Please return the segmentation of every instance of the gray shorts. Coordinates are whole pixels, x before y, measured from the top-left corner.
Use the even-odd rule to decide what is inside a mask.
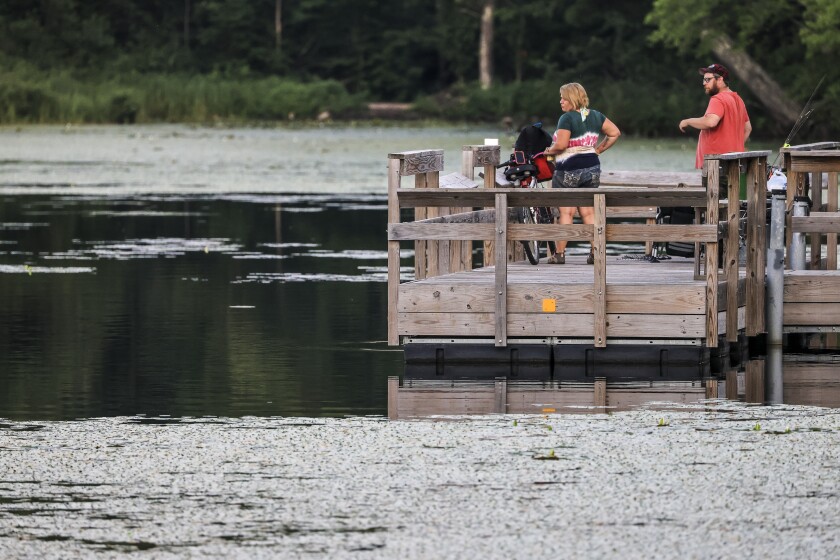
[[[555,170],[552,180],[552,188],[596,188],[600,186],[600,178],[601,170],[600,165],[574,170],[563,170],[559,169]]]

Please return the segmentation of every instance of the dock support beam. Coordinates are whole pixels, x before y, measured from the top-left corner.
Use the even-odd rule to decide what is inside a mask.
[[[506,250],[507,228],[507,198],[505,194],[497,194],[495,198],[496,225],[495,250],[496,261],[495,268],[495,346],[502,347],[507,346],[507,265]]]

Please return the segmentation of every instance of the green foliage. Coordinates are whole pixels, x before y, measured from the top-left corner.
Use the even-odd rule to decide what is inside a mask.
[[[26,122],[31,123],[65,122],[88,123],[113,122],[127,124],[137,122],[203,122],[220,119],[231,120],[285,120],[289,118],[313,119],[323,110],[335,117],[351,117],[360,113],[363,106],[360,96],[350,95],[339,82],[329,80],[306,83],[274,77],[236,80],[214,76],[159,75],[132,75],[100,81],[80,80],[65,72],[40,72],[30,67],[21,67],[16,70],[0,72],[0,123]]]
[[[835,55],[840,47],[840,34],[838,30],[840,26],[840,4],[835,0],[801,0],[805,7],[804,18],[804,24],[800,31],[801,40],[807,48],[808,57],[814,57],[820,54]]]
[[[259,119],[311,118],[326,109],[335,117],[361,115],[362,101],[416,101],[420,115],[492,122],[507,116],[520,123],[538,118],[551,123],[558,117],[557,88],[573,80],[586,86],[594,107],[604,112],[627,133],[649,136],[675,133],[676,121],[701,111],[706,99],[695,80],[696,68],[711,61],[710,39],[723,32],[772,75],[792,99],[805,101],[824,72],[827,84],[816,100],[814,121],[827,123],[827,131],[840,122],[840,94],[834,84],[840,81],[840,68],[832,60],[840,45],[840,4],[834,0],[748,0],[735,4],[721,0],[630,0],[593,4],[585,0],[495,0],[494,87],[486,91],[477,87],[480,13],[484,0],[404,0],[397,9],[385,0],[283,0],[281,44],[276,44],[273,0],[210,0],[175,2],[132,0],[85,2],[78,0],[6,0],[0,4],[0,118],[4,122],[140,122],[226,118]],[[735,89],[745,97],[757,137],[775,128],[759,102],[735,82]]]

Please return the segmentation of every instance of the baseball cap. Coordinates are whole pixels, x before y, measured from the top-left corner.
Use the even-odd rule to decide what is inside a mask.
[[[700,74],[711,73],[716,74],[724,78],[724,80],[728,79],[729,72],[726,67],[718,63],[714,63],[706,67],[699,69]]]

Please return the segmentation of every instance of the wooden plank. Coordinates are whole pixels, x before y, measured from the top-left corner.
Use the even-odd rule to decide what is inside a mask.
[[[793,216],[791,219],[791,227],[794,232],[809,233],[821,232],[840,233],[840,214],[833,212],[815,212],[808,216]]]
[[[833,172],[828,174],[828,191],[827,210],[830,212],[838,212],[838,173]],[[837,249],[838,251],[838,238],[836,233],[827,233],[827,247],[826,268],[830,270],[836,270],[838,266]]]
[[[607,333],[608,337],[631,338],[694,339],[703,337],[705,333],[705,315],[612,314],[607,313]],[[495,333],[495,313],[399,313],[399,334],[410,336],[460,336],[493,337]],[[507,337],[532,337],[555,336],[591,339],[594,328],[593,314],[532,314],[508,313]]]
[[[496,346],[507,346],[507,327],[508,323],[507,312],[507,258],[506,254],[507,228],[507,196],[501,192],[495,196],[495,206],[497,219],[496,223],[495,252],[495,287],[496,297],[495,301],[494,336]]]
[[[707,347],[717,347],[718,339],[718,311],[717,306],[718,300],[717,296],[718,282],[718,242],[706,243],[706,259],[705,263],[706,273],[706,325],[705,334]],[[718,224],[719,165],[717,161],[707,159],[704,164],[706,169],[707,179],[707,197],[706,220],[707,224]]]
[[[639,171],[615,170],[606,171],[602,170],[599,183],[603,186],[650,187],[670,186],[679,187],[701,187],[701,177],[699,172]]]
[[[830,150],[840,148],[840,142],[820,142],[814,143],[797,145],[784,147],[779,150],[783,154],[800,151],[817,150]]]
[[[648,224],[621,224],[606,224],[606,240],[611,242],[642,241],[688,241],[712,242],[720,238],[720,227],[713,224],[690,225]],[[428,239],[443,239],[443,229],[424,228],[423,226],[488,224],[492,225],[495,221],[495,210],[483,210],[425,219],[403,224],[392,230],[395,238],[402,240],[427,238]],[[582,224],[532,224],[509,224],[509,239],[553,238],[564,237],[578,241],[592,241],[592,227]],[[452,228],[453,235],[450,239],[457,239],[469,234],[459,232],[458,228]],[[463,232],[483,230],[464,228]],[[426,231],[433,232],[424,237]]]
[[[400,282],[400,248],[399,241],[388,241],[388,323],[387,332],[388,344],[394,346],[399,344],[397,306],[398,308],[398,290]],[[388,224],[395,224],[400,222],[400,210],[397,193],[400,185],[400,159],[391,159],[388,163]]]
[[[399,418],[399,376],[389,376],[387,383],[387,411],[389,419],[394,420]]]
[[[815,172],[836,172],[840,171],[840,154],[836,151],[827,152],[816,151],[801,153],[792,153],[791,164],[789,170],[802,173]]]
[[[727,173],[728,183],[727,198],[731,203],[727,205],[727,235],[724,253],[725,258],[724,265],[724,275],[727,287],[726,294],[726,341],[736,343],[738,334],[737,324],[739,268],[739,219],[740,205],[733,202],[740,199],[740,160],[735,160],[727,163]]]
[[[607,310],[606,303],[606,203],[604,195],[594,195],[594,238],[591,251],[594,255],[593,273],[594,277],[593,289],[594,301],[594,335],[595,347],[607,347],[607,338],[606,315]]]
[[[803,303],[799,302],[789,302],[785,301],[783,309],[783,322],[784,326],[835,326],[840,325],[840,302]]]
[[[439,178],[440,180],[439,188],[474,188],[477,186],[474,180],[462,173],[450,173]]]
[[[840,278],[835,271],[786,271],[784,279],[784,302],[811,302],[815,303],[824,302],[840,301]]]
[[[705,399],[713,399],[718,397],[718,379],[708,379],[705,383]]]
[[[735,160],[755,158],[764,157],[764,158],[768,157],[772,153],[769,151],[749,151],[747,152],[735,152],[720,154],[708,154],[704,156],[704,162],[715,161],[720,161]]]
[[[679,315],[684,314],[703,314],[705,309],[705,288],[700,285],[643,284],[627,286],[607,283],[606,288],[606,306],[612,313],[650,313]],[[441,285],[431,284],[405,283],[400,285],[399,302],[399,311],[420,313],[431,312],[493,312],[495,307],[494,286],[475,283]],[[544,313],[543,300],[552,300],[557,313],[593,313],[593,287],[589,283],[580,285],[545,283],[515,284],[508,282],[508,311],[518,313]]]
[[[495,191],[501,191],[508,195],[508,206],[591,206],[594,194],[605,194],[608,207],[668,206],[695,206],[704,207],[706,203],[705,191],[695,188],[678,188],[664,187],[644,188],[600,187],[596,189],[528,189],[516,188],[494,189],[400,189],[399,194],[401,207],[432,206],[438,207],[451,206],[487,207],[493,205],[493,195]]]
[[[645,218],[655,218],[658,213],[658,208],[651,206],[641,206],[639,207],[622,207],[618,208],[610,207],[607,208],[607,219],[622,219]]]
[[[595,379],[593,386],[593,406],[601,412],[605,412],[607,404],[607,395],[606,378],[600,377]]]
[[[491,224],[483,224],[411,223],[403,223],[399,224],[388,224],[388,241],[422,240],[475,240],[492,239],[495,235],[495,226]]]
[[[418,150],[401,152],[388,154],[389,160],[399,162],[399,174],[402,176],[415,175],[435,171],[442,171],[444,167],[444,151],[441,149],[434,149],[430,150]]]
[[[725,386],[726,398],[729,400],[738,401],[738,373],[736,369],[731,369],[726,372],[726,388]]]
[[[563,239],[567,239],[571,241],[591,241],[593,237],[592,225],[578,224],[527,224],[511,223],[508,227],[508,239],[515,240],[531,240],[535,239],[546,240],[553,239],[558,240]]]
[[[762,404],[765,400],[765,384],[764,380],[765,368],[765,360],[749,360],[746,365],[745,382],[746,387],[745,400],[748,403]]]
[[[747,317],[746,330],[747,336],[755,336],[765,331],[765,287],[767,238],[766,229],[766,157],[750,160],[747,167],[748,225],[747,229],[746,298]]]
[[[501,378],[496,378],[494,385],[495,412],[502,414],[507,413],[507,379],[503,377]]]
[[[718,224],[682,225],[658,224],[651,225],[646,224],[606,224],[606,241],[613,242],[640,242],[644,241],[665,242],[716,242],[720,237]]]

